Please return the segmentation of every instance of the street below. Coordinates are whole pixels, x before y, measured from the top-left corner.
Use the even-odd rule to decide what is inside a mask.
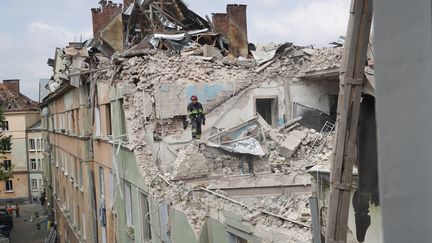
[[[46,221],[40,220],[45,218],[42,214],[42,206],[39,204],[29,204],[27,205],[20,205],[20,217],[16,217],[15,211],[13,214],[14,226],[11,232],[11,236],[10,238],[12,243],[43,243],[45,239],[49,232],[46,226]],[[40,229],[37,228],[37,222],[40,222]],[[36,212],[40,217],[35,219]]]

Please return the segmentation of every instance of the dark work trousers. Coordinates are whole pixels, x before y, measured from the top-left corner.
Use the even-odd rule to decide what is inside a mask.
[[[196,119],[192,119],[192,137],[195,139],[200,139],[201,137],[201,122]]]
[[[244,155],[240,158],[239,163],[239,167],[241,171],[241,173],[245,173],[244,168],[244,163],[247,163],[248,165],[248,169],[250,174],[254,174],[253,162],[254,158],[253,155]]]

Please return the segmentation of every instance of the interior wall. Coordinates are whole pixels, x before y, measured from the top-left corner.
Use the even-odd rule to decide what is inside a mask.
[[[330,113],[330,99],[329,95],[338,94],[338,90],[339,82],[319,81],[292,81],[289,85],[289,94],[291,103],[297,103],[310,108],[316,109],[328,114]]]
[[[414,2],[403,0],[381,0],[374,2],[374,27],[376,67],[375,73],[377,109],[378,147],[378,158],[380,193],[383,217],[384,237],[385,242],[429,242],[432,237],[432,211],[430,207],[432,203],[431,176],[432,166],[431,159],[432,115],[431,111],[432,97],[432,2],[428,0],[419,0]]]

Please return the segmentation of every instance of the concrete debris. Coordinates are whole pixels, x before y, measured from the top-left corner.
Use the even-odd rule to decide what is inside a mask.
[[[186,55],[173,55],[168,52],[157,50],[142,55],[123,58],[119,55],[115,65],[121,67],[118,72],[113,67],[101,70],[92,74],[92,80],[105,85],[114,76],[113,85],[121,87],[124,98],[124,105],[129,143],[133,150],[146,184],[150,186],[150,194],[156,203],[169,202],[176,208],[185,213],[198,235],[209,211],[220,209],[228,209],[237,213],[252,225],[260,225],[280,231],[294,237],[292,242],[308,242],[311,237],[307,230],[276,217],[245,209],[240,206],[205,192],[195,191],[196,187],[188,185],[188,181],[217,176],[250,176],[244,172],[250,170],[249,165],[243,156],[216,148],[200,147],[196,144],[170,144],[169,138],[183,139],[185,132],[181,123],[186,110],[184,102],[187,87],[197,85],[213,84],[219,80],[230,80],[235,82],[226,82],[227,91],[207,101],[206,112],[210,112],[252,85],[258,85],[264,80],[271,80],[275,75],[280,82],[288,77],[292,78],[303,73],[307,65],[320,51],[316,50],[310,55],[303,52],[304,56],[290,57],[291,51],[280,56],[258,75],[252,70],[257,66],[254,60],[243,60],[227,58],[213,57],[211,61],[198,60]],[[234,136],[219,130],[220,140],[219,144],[237,142],[234,140],[254,137],[265,150],[265,155],[253,157],[253,172],[257,174],[264,173],[284,174],[293,176],[306,174],[306,167],[312,163],[305,159],[313,148],[311,145],[321,133],[299,126],[300,117],[289,122],[281,129],[271,128],[261,117],[256,123],[249,123],[240,130],[234,129]],[[294,207],[290,204],[284,204],[287,210],[275,211],[282,204],[285,198],[274,198],[267,202],[261,202],[253,207],[263,207],[269,211],[295,221],[311,224],[306,207]],[[316,154],[318,162],[327,163],[331,155],[331,136],[327,136],[327,140],[317,144],[323,149]],[[170,184],[158,179],[155,175],[166,175]],[[299,183],[308,184],[309,180],[304,180]]]
[[[278,154],[286,158],[290,158],[294,153],[305,138],[306,138],[307,134],[301,131],[296,130],[291,132],[290,132],[283,142],[280,145],[278,149]]]
[[[203,52],[203,56],[206,57],[216,57],[220,58],[223,57],[221,53],[221,51],[214,47],[210,45],[206,44],[202,47]]]
[[[311,225],[307,199],[311,193],[267,198],[260,200],[243,200],[238,203],[216,195],[191,184],[195,180],[209,180],[213,177],[224,178],[229,176],[251,178],[256,176],[277,174],[291,176],[295,182],[306,185],[311,182],[301,176],[311,162],[305,158],[314,150],[319,162],[328,161],[331,155],[331,136],[317,144],[321,148],[318,152],[311,144],[323,134],[300,126],[300,117],[284,124],[282,128],[276,129],[267,124],[260,116],[230,129],[215,128],[217,139],[209,141],[221,147],[229,147],[228,151],[190,142],[186,136],[190,133],[183,128],[188,95],[199,90],[205,90],[201,99],[205,102],[205,113],[211,113],[232,100],[238,99],[249,89],[273,82],[282,87],[286,81],[292,82],[309,71],[333,69],[339,65],[342,48],[326,48],[314,49],[295,46],[291,43],[269,47],[258,47],[252,58],[244,51],[244,35],[230,37],[229,26],[224,31],[223,20],[215,28],[221,32],[214,32],[205,20],[199,18],[178,0],[170,0],[180,5],[180,10],[169,9],[165,11],[155,8],[157,1],[145,1],[138,9],[137,4],[128,6],[126,16],[135,21],[127,21],[128,26],[151,19],[139,17],[139,11],[151,8],[160,14],[155,15],[166,31],[158,34],[153,30],[143,30],[136,32],[135,28],[126,28],[124,44],[127,50],[113,50],[96,39],[90,46],[88,56],[83,49],[75,47],[57,51],[58,57],[53,65],[56,71],[51,83],[52,90],[58,90],[64,82],[70,81],[72,66],[79,59],[79,83],[83,84],[87,82],[115,86],[122,91],[128,141],[124,146],[132,149],[145,184],[149,186],[149,194],[156,205],[168,203],[174,208],[184,212],[198,236],[208,215],[218,210],[228,210],[237,214],[246,222],[264,230],[275,230],[285,236],[274,242],[311,242],[310,229],[301,225]],[[180,13],[184,14],[186,22],[192,18],[193,26],[188,27],[183,23],[178,22]],[[231,37],[239,39],[234,47],[227,45]],[[229,7],[229,11],[240,10],[245,10],[243,5]],[[250,152],[259,147],[259,153]],[[250,141],[245,145],[239,150],[244,141]],[[223,190],[219,190],[218,195],[224,195]]]
[[[310,57],[311,62],[305,65],[304,73],[305,71],[305,73],[309,72],[327,70],[325,69],[339,68],[340,62],[341,61],[343,48],[341,47],[337,47],[333,48],[324,48],[314,49],[314,51]]]
[[[177,157],[174,163],[174,168],[171,179],[174,180],[188,179],[204,177],[208,175],[209,166],[207,165],[205,156],[201,153],[195,153],[199,148],[194,144],[190,144],[184,148],[179,150]]]

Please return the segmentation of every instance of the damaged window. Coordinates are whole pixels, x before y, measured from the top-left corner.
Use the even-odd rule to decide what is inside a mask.
[[[247,243],[249,242],[245,239],[241,238],[241,237],[236,235],[232,233],[228,233],[228,243]]]
[[[95,107],[94,114],[94,120],[95,132],[95,136],[99,136],[101,135],[101,131],[100,116],[100,111],[99,107]]]
[[[29,150],[34,151],[36,149],[35,140],[36,139],[29,139]]]
[[[142,237],[143,237],[142,241],[145,242],[149,240],[151,240],[150,218],[150,214],[149,210],[148,199],[147,195],[141,192],[140,195],[141,212],[142,220]]]
[[[9,125],[8,120],[7,122],[6,120],[2,122],[1,127],[2,129],[6,131],[9,130]]]
[[[124,183],[125,201],[125,207],[126,221],[126,225],[128,226],[132,226],[133,224],[132,219],[133,221],[132,214],[132,204],[131,197],[132,199],[131,190],[131,186],[129,183],[125,182]]]
[[[9,191],[13,191],[13,185],[12,180],[9,180],[5,182],[6,186],[6,191],[8,192]]]
[[[105,118],[106,131],[106,135],[111,135],[112,133],[111,116],[111,107],[110,103],[104,105],[105,114]]]
[[[127,141],[127,139],[126,132],[127,134],[126,126],[126,122],[125,115],[123,107],[123,99],[121,99],[119,100],[120,118],[120,135],[125,135],[121,138],[125,141]]]
[[[258,113],[268,124],[272,126],[276,126],[277,113],[276,108],[277,108],[276,104],[277,102],[276,98],[256,98],[255,101],[255,107],[256,113]]]

